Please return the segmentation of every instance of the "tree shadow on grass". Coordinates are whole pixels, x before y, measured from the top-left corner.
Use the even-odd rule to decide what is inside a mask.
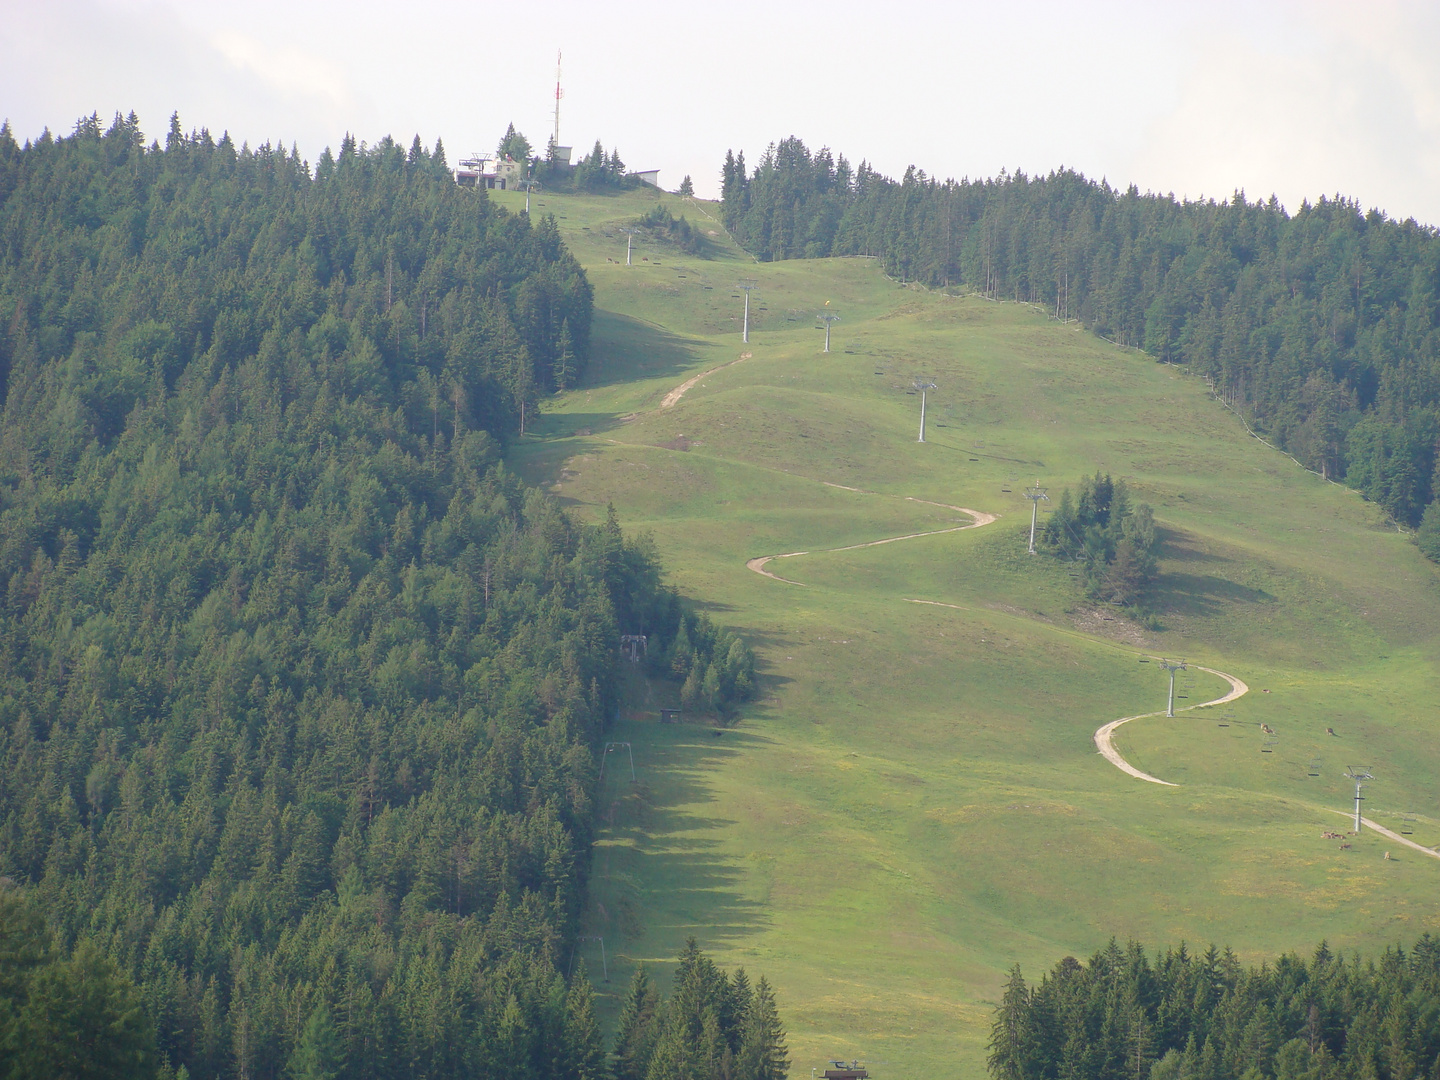
[[[1188,534],[1161,527],[1156,530],[1162,542],[1162,553],[1165,560],[1175,562],[1228,562],[1224,557],[1202,549],[1196,545],[1194,538]]]
[[[1160,573],[1152,589],[1158,610],[1165,615],[1200,617],[1214,617],[1220,615],[1226,607],[1241,604],[1257,604],[1274,602],[1274,597],[1265,591],[1248,587],[1217,575],[1177,572]]]
[[[1163,528],[1158,530],[1163,541],[1162,558],[1171,568],[1162,571],[1153,583],[1151,595],[1158,611],[1166,616],[1213,617],[1221,614],[1226,607],[1243,604],[1249,605],[1273,602],[1275,598],[1267,592],[1240,584],[1223,575],[1223,569],[1234,565],[1233,560],[1204,549],[1187,533]]]
[[[695,362],[706,343],[628,316],[597,308],[594,313],[591,340],[591,355],[581,388],[594,388],[645,379],[679,375]]]
[[[630,742],[634,755],[636,781],[631,783],[627,760],[608,772],[598,795],[597,832],[590,887],[591,902],[583,923],[585,935],[604,936],[611,973],[610,993],[617,993],[637,962],[664,969],[691,935],[706,949],[721,948],[749,938],[766,927],[770,919],[763,905],[747,896],[745,886],[752,870],[745,859],[728,851],[722,839],[736,822],[706,812],[716,801],[709,776],[731,764],[743,751],[768,743],[764,737],[749,732],[695,725],[662,725],[654,721],[631,721],[616,726],[611,738]],[[598,975],[599,949],[582,952],[594,978]]]

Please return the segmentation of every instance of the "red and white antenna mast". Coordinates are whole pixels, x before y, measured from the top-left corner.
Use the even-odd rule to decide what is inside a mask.
[[[553,137],[555,146],[559,146],[560,120],[560,103],[563,96],[563,91],[561,85],[561,53],[557,49],[557,71],[555,93],[554,124],[554,132]]]

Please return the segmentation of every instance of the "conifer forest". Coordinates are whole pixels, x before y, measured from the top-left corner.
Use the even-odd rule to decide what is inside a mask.
[[[695,708],[721,710],[750,693],[754,660],[746,645],[693,612],[664,584],[652,545],[609,520],[585,526],[507,471],[502,455],[544,395],[580,377],[589,353],[592,289],[549,218],[532,223],[454,185],[442,146],[345,143],[311,167],[280,146],[246,147],[171,123],[163,145],[145,140],[134,115],[21,144],[0,130],[0,706],[0,1076],[47,1077],[76,1031],[103,1031],[79,1077],[600,1077],[609,1066],[583,969],[566,970],[585,892],[599,736],[616,703],[620,633],[647,633],[655,673],[682,681]]]

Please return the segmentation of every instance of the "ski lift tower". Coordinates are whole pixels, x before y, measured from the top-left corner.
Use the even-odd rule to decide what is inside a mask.
[[[825,343],[823,353],[830,354],[831,327],[833,323],[841,320],[839,315],[829,311],[819,313],[818,318],[824,323],[825,335]]]
[[[925,443],[926,394],[927,390],[937,388],[937,384],[933,380],[923,377],[919,377],[914,380],[914,389],[920,393],[922,399],[921,407],[919,433],[917,441],[921,443]]]
[[[736,286],[744,292],[744,320],[742,326],[742,343],[748,344],[749,324],[750,292],[759,286],[754,279],[745,279]]]
[[[520,186],[524,188],[526,195],[526,199],[524,213],[528,216],[530,212],[531,195],[534,188],[541,186],[539,181],[532,177],[524,180],[520,181]]]
[[[1038,478],[1035,485],[1025,490],[1024,495],[1032,504],[1032,519],[1030,528],[1028,553],[1035,554],[1035,539],[1038,510],[1038,504],[1040,500],[1049,501],[1045,489],[1041,487]]]
[[[1345,775],[1355,782],[1354,832],[1358,835],[1362,828],[1361,804],[1364,800],[1362,793],[1363,783],[1373,779],[1373,774],[1368,766],[1349,766],[1346,771]]]
[[[1175,682],[1175,672],[1187,670],[1186,662],[1182,660],[1178,662],[1162,659],[1160,666],[1169,673],[1169,694],[1166,717],[1174,717]]]

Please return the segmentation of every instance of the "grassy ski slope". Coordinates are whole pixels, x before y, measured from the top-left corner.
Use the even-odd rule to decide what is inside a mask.
[[[1010,964],[1031,972],[1132,935],[1153,944],[1227,942],[1248,959],[1315,945],[1372,950],[1440,928],[1440,863],[1367,833],[1346,850],[1320,833],[1345,827],[1350,763],[1374,767],[1366,814],[1393,827],[1415,812],[1414,840],[1440,846],[1439,574],[1367,504],[1251,438],[1199,381],[1023,306],[904,289],[865,259],[757,264],[727,243],[713,205],[664,201],[715,234],[708,259],[642,241],[629,268],[619,231],[662,197],[650,190],[606,198],[541,196],[535,213],[554,213],[597,288],[596,360],[584,386],[555,398],[516,454],[517,467],[586,515],[612,501],[628,527],[651,530],[676,584],[757,645],[764,691],[732,730],[656,724],[662,691],[638,680],[613,738],[632,743],[638,784],[613,756],[607,768],[588,933],[604,936],[612,997],[640,959],[661,967],[690,933],[723,962],[765,973],[780,991],[797,1077],[832,1056],[866,1058],[877,1077],[983,1076],[990,1010]],[[1040,479],[1053,493],[1098,467],[1125,478],[1167,531],[1157,633],[1088,604],[1067,567],[1026,553],[1024,484]],[[1228,707],[1127,723],[1115,745],[1135,767],[1176,783],[1168,788],[1127,777],[1095,752],[1092,735],[1103,722],[1164,706],[1164,675],[1146,655],[1181,656],[1245,679],[1252,691]],[[927,443],[917,444],[918,399],[904,391],[918,374],[935,378]],[[1222,695],[1225,683],[1193,669],[1180,677],[1183,705]],[[739,278],[755,278],[750,345],[740,343]],[[841,315],[828,356],[814,317],[827,303]],[[807,550],[768,566],[793,584],[748,571],[748,559]],[[972,521],[947,505],[1000,515],[984,528],[940,532]],[[836,552],[877,539],[934,530],[937,535]],[[1273,752],[1262,754],[1262,722],[1278,733]],[[599,945],[586,942],[585,962],[599,976]],[[676,403],[665,396],[699,375]]]

